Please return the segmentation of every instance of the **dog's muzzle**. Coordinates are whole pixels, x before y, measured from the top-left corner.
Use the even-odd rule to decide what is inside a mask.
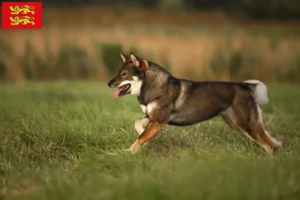
[[[113,88],[118,86],[118,84],[115,84],[113,79],[111,80],[106,84],[111,88]]]

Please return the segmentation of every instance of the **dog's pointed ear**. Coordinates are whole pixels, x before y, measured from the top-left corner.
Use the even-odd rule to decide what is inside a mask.
[[[140,60],[135,54],[131,53],[130,56],[131,59],[135,66],[135,67],[139,67],[140,65]]]
[[[135,66],[136,67],[141,70],[146,71],[149,66],[149,64],[148,60],[144,59],[141,59],[132,53],[131,52],[130,57]]]
[[[144,59],[141,60],[140,68],[144,71],[148,69],[149,65],[149,64],[148,60]]]
[[[123,62],[126,62],[130,60],[130,57],[124,54],[120,53],[121,59],[122,57]]]

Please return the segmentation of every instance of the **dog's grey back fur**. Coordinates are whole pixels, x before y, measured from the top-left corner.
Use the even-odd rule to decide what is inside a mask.
[[[168,123],[174,125],[182,126],[183,125],[189,125],[209,119],[219,114],[230,106],[236,96],[241,96],[249,101],[254,101],[254,97],[250,88],[250,84],[245,82],[224,82],[202,81],[198,82],[175,78],[167,71],[156,64],[151,62],[149,64],[149,68],[145,73],[141,90],[141,93],[138,99],[141,105],[146,105],[154,101],[160,104],[160,106],[166,106],[172,103],[172,107]]]

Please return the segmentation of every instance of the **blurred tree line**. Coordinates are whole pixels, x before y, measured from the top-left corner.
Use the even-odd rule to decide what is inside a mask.
[[[44,0],[43,2],[45,6],[59,6],[57,7],[66,6],[84,6],[89,5],[112,6],[121,6],[125,8],[135,8],[154,9],[158,9],[172,11],[182,11],[186,10],[207,11],[221,11],[226,13],[232,16],[241,17],[245,17],[253,19],[268,19],[287,20],[300,19],[300,0]],[[21,1],[29,1],[27,0],[18,0]]]
[[[268,19],[287,20],[300,19],[300,0],[84,0],[48,0],[43,1],[46,5],[59,6],[72,6],[95,5],[117,6],[121,6],[134,8],[159,9],[171,11],[182,11],[186,10],[207,11],[221,11],[226,13],[232,16],[240,17],[244,17],[254,19]]]

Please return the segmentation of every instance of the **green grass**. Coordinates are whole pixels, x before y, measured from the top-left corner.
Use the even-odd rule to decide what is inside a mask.
[[[0,84],[0,199],[47,199],[51,200],[80,199],[196,199],[252,199],[299,199],[300,195],[300,103],[300,85],[269,85],[270,103],[263,108],[264,113],[263,117],[268,130],[283,141],[283,149],[274,156],[270,156],[247,139],[233,132],[218,118],[189,127],[167,127],[162,134],[136,154],[131,154],[125,151],[137,137],[133,125],[136,119],[144,117],[136,99],[132,96],[114,99],[112,90],[102,83],[92,82],[73,82],[39,83],[30,82],[21,84]]]

